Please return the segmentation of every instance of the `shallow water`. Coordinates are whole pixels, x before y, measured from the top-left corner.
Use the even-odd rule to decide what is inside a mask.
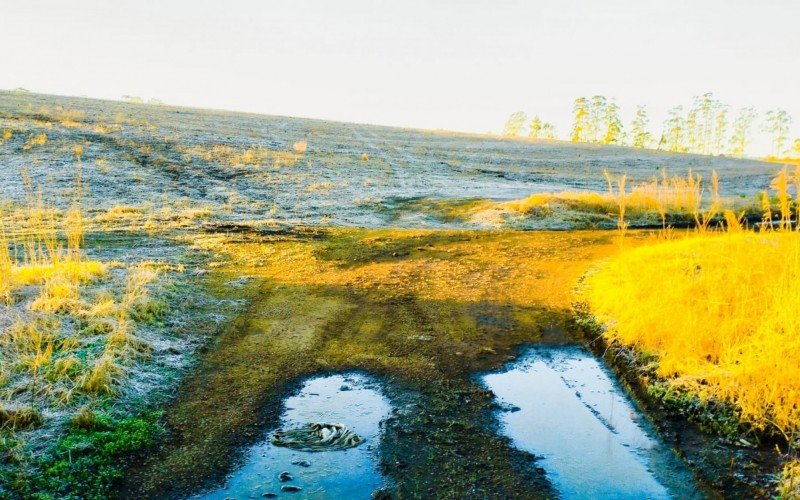
[[[516,446],[536,455],[554,486],[564,498],[683,498],[701,496],[695,491],[693,475],[672,452],[662,443],[602,363],[581,347],[540,348],[536,346],[503,371],[483,375],[482,381],[506,407],[499,415],[502,430]]]
[[[298,394],[286,399],[279,425],[281,429],[295,428],[311,422],[344,423],[367,441],[356,448],[327,452],[304,452],[272,445],[270,441],[271,432],[248,452],[245,464],[230,476],[223,487],[199,497],[207,499],[240,498],[261,498],[264,493],[271,492],[281,497],[326,498],[370,498],[373,491],[382,487],[385,481],[377,469],[376,451],[380,432],[380,422],[390,414],[391,406],[375,382],[364,375],[354,373],[312,378],[303,384]],[[303,490],[296,493],[280,492],[283,485],[299,486]],[[293,476],[292,481],[280,482],[278,476],[284,470]],[[299,461],[307,461],[309,466],[292,464]]]

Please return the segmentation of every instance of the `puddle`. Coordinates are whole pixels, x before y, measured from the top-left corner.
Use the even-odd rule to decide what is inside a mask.
[[[518,447],[541,457],[539,463],[546,471],[549,479],[563,498],[680,498],[701,497],[695,490],[693,475],[683,464],[655,435],[649,424],[639,413],[605,366],[583,348],[575,347],[533,348],[504,371],[482,375],[482,381],[506,407],[499,415],[502,431]]]
[[[254,446],[248,453],[245,464],[229,477],[224,487],[196,498],[214,499],[237,498],[261,498],[266,493],[276,493],[278,497],[315,498],[370,498],[373,492],[385,485],[385,481],[377,469],[376,451],[380,432],[380,422],[389,415],[391,407],[375,381],[364,375],[352,373],[313,378],[303,384],[298,394],[286,399],[278,428],[270,431],[262,442]],[[320,452],[306,452],[273,445],[270,439],[275,430],[301,427],[311,422],[342,423],[366,440],[360,446],[343,450]],[[281,487],[288,485],[302,487],[300,492],[282,492]],[[287,471],[293,479],[282,483],[278,475]]]

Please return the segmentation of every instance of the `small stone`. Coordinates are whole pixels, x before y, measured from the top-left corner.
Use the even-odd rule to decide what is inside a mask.
[[[346,385],[342,385],[339,390],[342,391],[350,391],[351,389],[350,387]]]
[[[267,498],[275,498],[279,496],[275,493],[271,492],[266,492],[262,494],[262,497]]]
[[[303,467],[310,467],[311,465],[311,463],[307,461],[303,460],[297,460],[299,461],[294,461],[293,460],[292,465],[295,465]]]
[[[293,480],[293,477],[289,472],[285,471],[279,474],[279,481],[284,482]]]
[[[507,412],[511,413],[516,412],[522,410],[517,406],[509,403],[503,402],[497,404],[497,407],[503,412]]]
[[[281,491],[286,492],[298,492],[302,490],[302,488],[298,486],[292,485],[284,485],[281,487]]]

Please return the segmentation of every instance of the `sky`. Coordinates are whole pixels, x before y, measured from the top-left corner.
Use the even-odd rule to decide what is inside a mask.
[[[410,127],[478,132],[500,131],[508,114],[520,109],[554,123],[562,137],[569,130],[574,97],[600,94],[617,100],[627,124],[637,104],[647,104],[656,133],[671,106],[691,103],[692,97],[710,90],[734,109],[753,105],[761,111],[781,107],[794,116],[793,137],[800,134],[800,0],[395,0],[225,0],[137,0],[0,0],[0,89],[21,87],[37,92],[116,99],[128,94],[171,104]]]

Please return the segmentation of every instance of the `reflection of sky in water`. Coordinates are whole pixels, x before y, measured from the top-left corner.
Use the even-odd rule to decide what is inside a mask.
[[[647,426],[634,407],[597,359],[580,348],[559,348],[547,350],[533,350],[505,372],[487,374],[483,378],[484,383],[501,401],[518,407],[520,411],[504,412],[500,415],[503,431],[518,447],[543,458],[539,461],[557,490],[566,498],[664,498],[673,495],[684,497],[693,495],[691,475],[672,453],[646,432]]]
[[[206,494],[202,498],[214,499],[231,498],[261,498],[264,492],[273,492],[282,497],[323,498],[369,498],[375,489],[381,488],[384,482],[377,469],[376,450],[379,439],[379,422],[388,415],[391,408],[376,384],[358,373],[314,378],[304,383],[299,393],[286,399],[280,425],[282,429],[298,427],[311,422],[343,423],[367,441],[357,447],[342,451],[322,452],[304,452],[273,446],[268,439],[250,449],[245,465],[235,471],[226,483],[225,487]],[[281,485],[294,485],[304,488],[298,493],[281,493]],[[277,475],[286,470],[295,478],[291,481],[280,483]],[[291,464],[298,461],[308,461],[309,467]],[[340,390],[344,385],[350,390]]]

